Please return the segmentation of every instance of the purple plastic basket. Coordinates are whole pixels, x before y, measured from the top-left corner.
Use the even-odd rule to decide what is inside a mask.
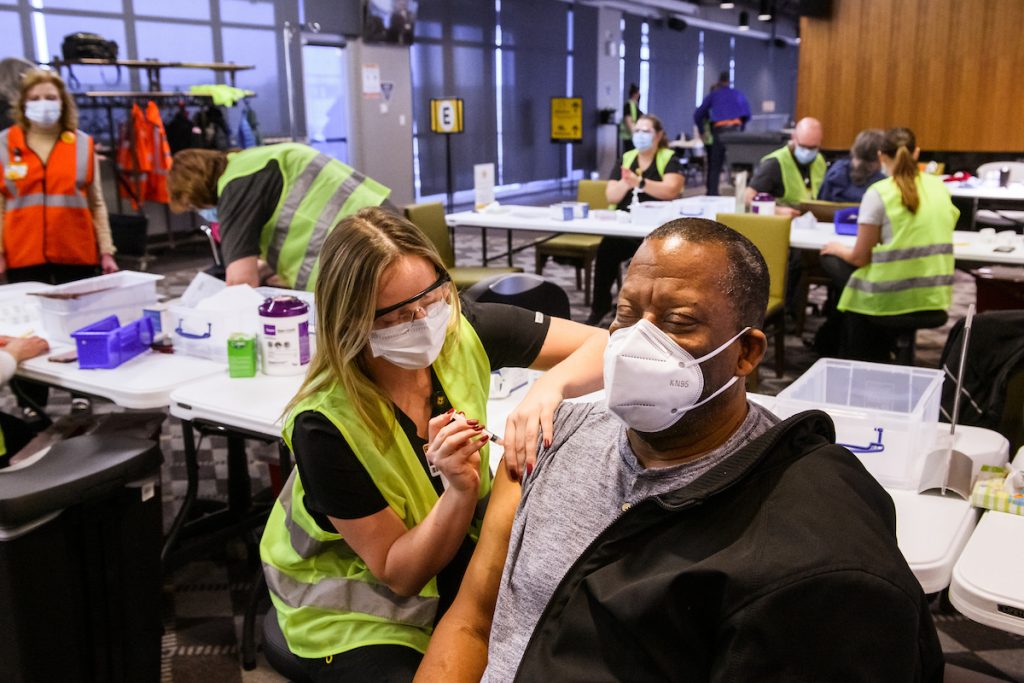
[[[79,367],[83,369],[107,369],[114,368],[149,349],[154,337],[154,328],[152,320],[144,317],[121,326],[116,316],[109,316],[70,334],[76,343]]]
[[[835,234],[839,235],[856,235],[857,233],[859,207],[850,207],[836,210],[834,217]]]

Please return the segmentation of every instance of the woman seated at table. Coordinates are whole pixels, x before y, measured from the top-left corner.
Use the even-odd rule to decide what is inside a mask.
[[[681,166],[668,145],[661,121],[657,116],[646,114],[639,117],[634,126],[632,137],[634,148],[624,153],[619,167],[613,173],[606,190],[608,203],[616,205],[616,209],[628,211],[636,192],[640,201],[674,200],[682,193],[684,182]],[[594,286],[591,311],[586,324],[597,325],[612,309],[611,287],[618,275],[621,263],[631,258],[641,244],[641,239],[614,237],[604,237],[598,249],[595,261]]]
[[[378,208],[369,208],[341,221],[325,240],[316,290],[318,349],[303,386],[288,407],[283,434],[297,464],[268,521],[260,546],[265,572],[283,635],[314,681],[411,680],[434,627],[455,596],[473,550],[491,486],[487,433],[484,429],[491,370],[507,366],[553,369],[538,381],[504,428],[505,462],[515,477],[519,469],[508,458],[537,443],[539,421],[549,442],[553,413],[561,399],[599,389],[606,332],[510,306],[460,301],[438,254],[427,238],[408,221]]]
[[[841,356],[872,361],[888,361],[898,330],[941,325],[951,301],[954,267],[952,236],[959,211],[953,204],[947,189],[940,178],[919,172],[917,164],[919,153],[914,133],[906,128],[894,128],[886,131],[879,153],[879,161],[889,177],[869,187],[861,203],[856,243],[851,247],[836,242],[828,243],[821,251],[824,266],[828,261],[834,272],[847,272],[847,280],[837,308],[845,314]]]
[[[877,129],[865,129],[857,135],[850,149],[849,157],[835,161],[828,169],[818,194],[818,200],[836,202],[860,202],[867,188],[885,177],[881,171],[878,153],[884,137],[884,131]]]

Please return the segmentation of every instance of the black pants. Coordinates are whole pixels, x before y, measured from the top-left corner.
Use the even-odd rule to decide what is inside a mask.
[[[612,309],[611,288],[619,273],[621,263],[631,258],[643,241],[638,239],[615,237],[604,237],[598,247],[595,262],[591,316],[591,321],[594,325],[608,312]]]
[[[708,196],[719,196],[719,189],[720,177],[725,163],[726,155],[726,145],[721,141],[720,134],[726,132],[739,131],[741,126],[731,126],[712,127],[712,144],[708,147],[706,189]]]
[[[406,683],[412,680],[422,658],[421,654],[412,648],[395,645],[374,645],[358,648],[326,658],[311,659],[298,658],[307,673],[315,683]]]
[[[43,264],[41,265],[7,269],[7,279],[9,283],[24,282],[40,282],[52,285],[64,284],[101,274],[98,266],[85,265]],[[49,392],[48,385],[28,380],[19,380],[20,390],[33,402],[42,408],[47,405]],[[25,407],[28,403],[21,401],[19,396],[19,405]]]

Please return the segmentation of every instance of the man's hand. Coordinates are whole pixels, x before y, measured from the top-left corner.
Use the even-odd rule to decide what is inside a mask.
[[[0,337],[0,347],[14,358],[19,363],[43,354],[49,350],[49,346],[47,341],[37,336],[21,338],[5,337]]]

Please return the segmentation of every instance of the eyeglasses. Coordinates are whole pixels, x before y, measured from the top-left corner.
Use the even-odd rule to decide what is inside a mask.
[[[375,310],[374,315],[375,321],[379,321],[385,327],[410,322],[415,320],[417,313],[444,298],[447,292],[447,288],[442,289],[450,280],[450,276],[446,273],[441,273],[436,281],[424,290],[396,304]],[[385,320],[381,320],[382,317],[392,313],[396,313]],[[414,303],[419,304],[414,307],[404,308]]]

